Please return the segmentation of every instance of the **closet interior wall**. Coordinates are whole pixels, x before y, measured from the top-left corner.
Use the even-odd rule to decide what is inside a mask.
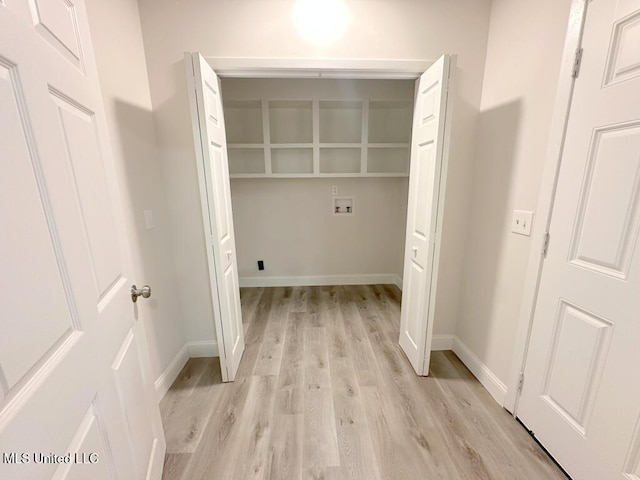
[[[402,276],[408,185],[408,166],[414,84],[413,80],[281,79],[252,79],[224,78],[222,82],[231,176],[231,189],[240,285],[304,282],[307,277],[325,278],[336,277],[374,281],[378,278],[395,279],[398,283]],[[353,215],[334,215],[334,186],[338,196],[354,198]],[[258,271],[257,260],[264,260],[265,270]]]

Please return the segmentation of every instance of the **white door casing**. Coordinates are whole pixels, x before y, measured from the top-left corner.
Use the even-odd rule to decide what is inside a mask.
[[[149,374],[146,345],[129,292],[132,281],[118,194],[85,8],[82,0],[11,0],[0,3],[0,222],[0,305],[0,456],[0,478],[23,479],[60,478],[129,479],[160,478],[166,444]],[[70,455],[70,463],[36,462],[50,455]]]
[[[601,479],[640,480],[640,385],[638,369],[640,361],[640,256],[637,251],[640,226],[640,0],[595,0],[588,4],[582,44],[584,50],[579,75],[575,83],[551,220],[549,249],[543,267],[524,374],[524,382],[517,415],[575,480]]]
[[[205,238],[208,258],[215,329],[218,340],[223,381],[234,381],[244,349],[244,335],[240,302],[235,240],[231,201],[223,107],[218,77],[201,55],[197,53],[185,53],[185,60],[193,127]]]
[[[411,144],[411,154],[403,285],[403,294],[399,343],[418,375],[428,375],[429,369],[441,232],[442,223],[448,154],[449,129],[451,118],[451,101],[449,94],[451,75],[454,69],[455,55],[444,55],[431,66],[417,81]]]

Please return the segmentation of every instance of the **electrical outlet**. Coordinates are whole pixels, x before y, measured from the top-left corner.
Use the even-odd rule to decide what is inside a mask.
[[[334,185],[333,187],[332,185],[332,195],[338,195],[338,186]]]
[[[511,231],[515,233],[527,236],[531,236],[531,232],[533,217],[533,212],[527,211],[514,210],[512,218]]]
[[[263,260],[258,260],[257,262],[258,266],[258,270],[260,271],[264,270],[264,264]]]

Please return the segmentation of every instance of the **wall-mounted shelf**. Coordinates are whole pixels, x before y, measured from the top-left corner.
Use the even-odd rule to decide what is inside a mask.
[[[413,104],[409,101],[365,100],[262,100],[227,100],[224,104],[228,146],[229,170],[231,178],[291,178],[334,177],[408,177],[412,114]]]

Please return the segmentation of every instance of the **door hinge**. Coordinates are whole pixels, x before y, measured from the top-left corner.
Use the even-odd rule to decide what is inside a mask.
[[[576,51],[573,65],[572,74],[571,73],[572,78],[577,78],[579,74],[582,59],[583,55],[583,48],[578,48]]]
[[[518,385],[517,389],[519,392],[522,391],[523,386],[524,382],[524,372],[520,372],[519,376]]]
[[[547,230],[547,232],[545,232],[543,243],[542,252],[543,257],[546,258],[547,256],[549,246],[550,238],[550,234]]]

